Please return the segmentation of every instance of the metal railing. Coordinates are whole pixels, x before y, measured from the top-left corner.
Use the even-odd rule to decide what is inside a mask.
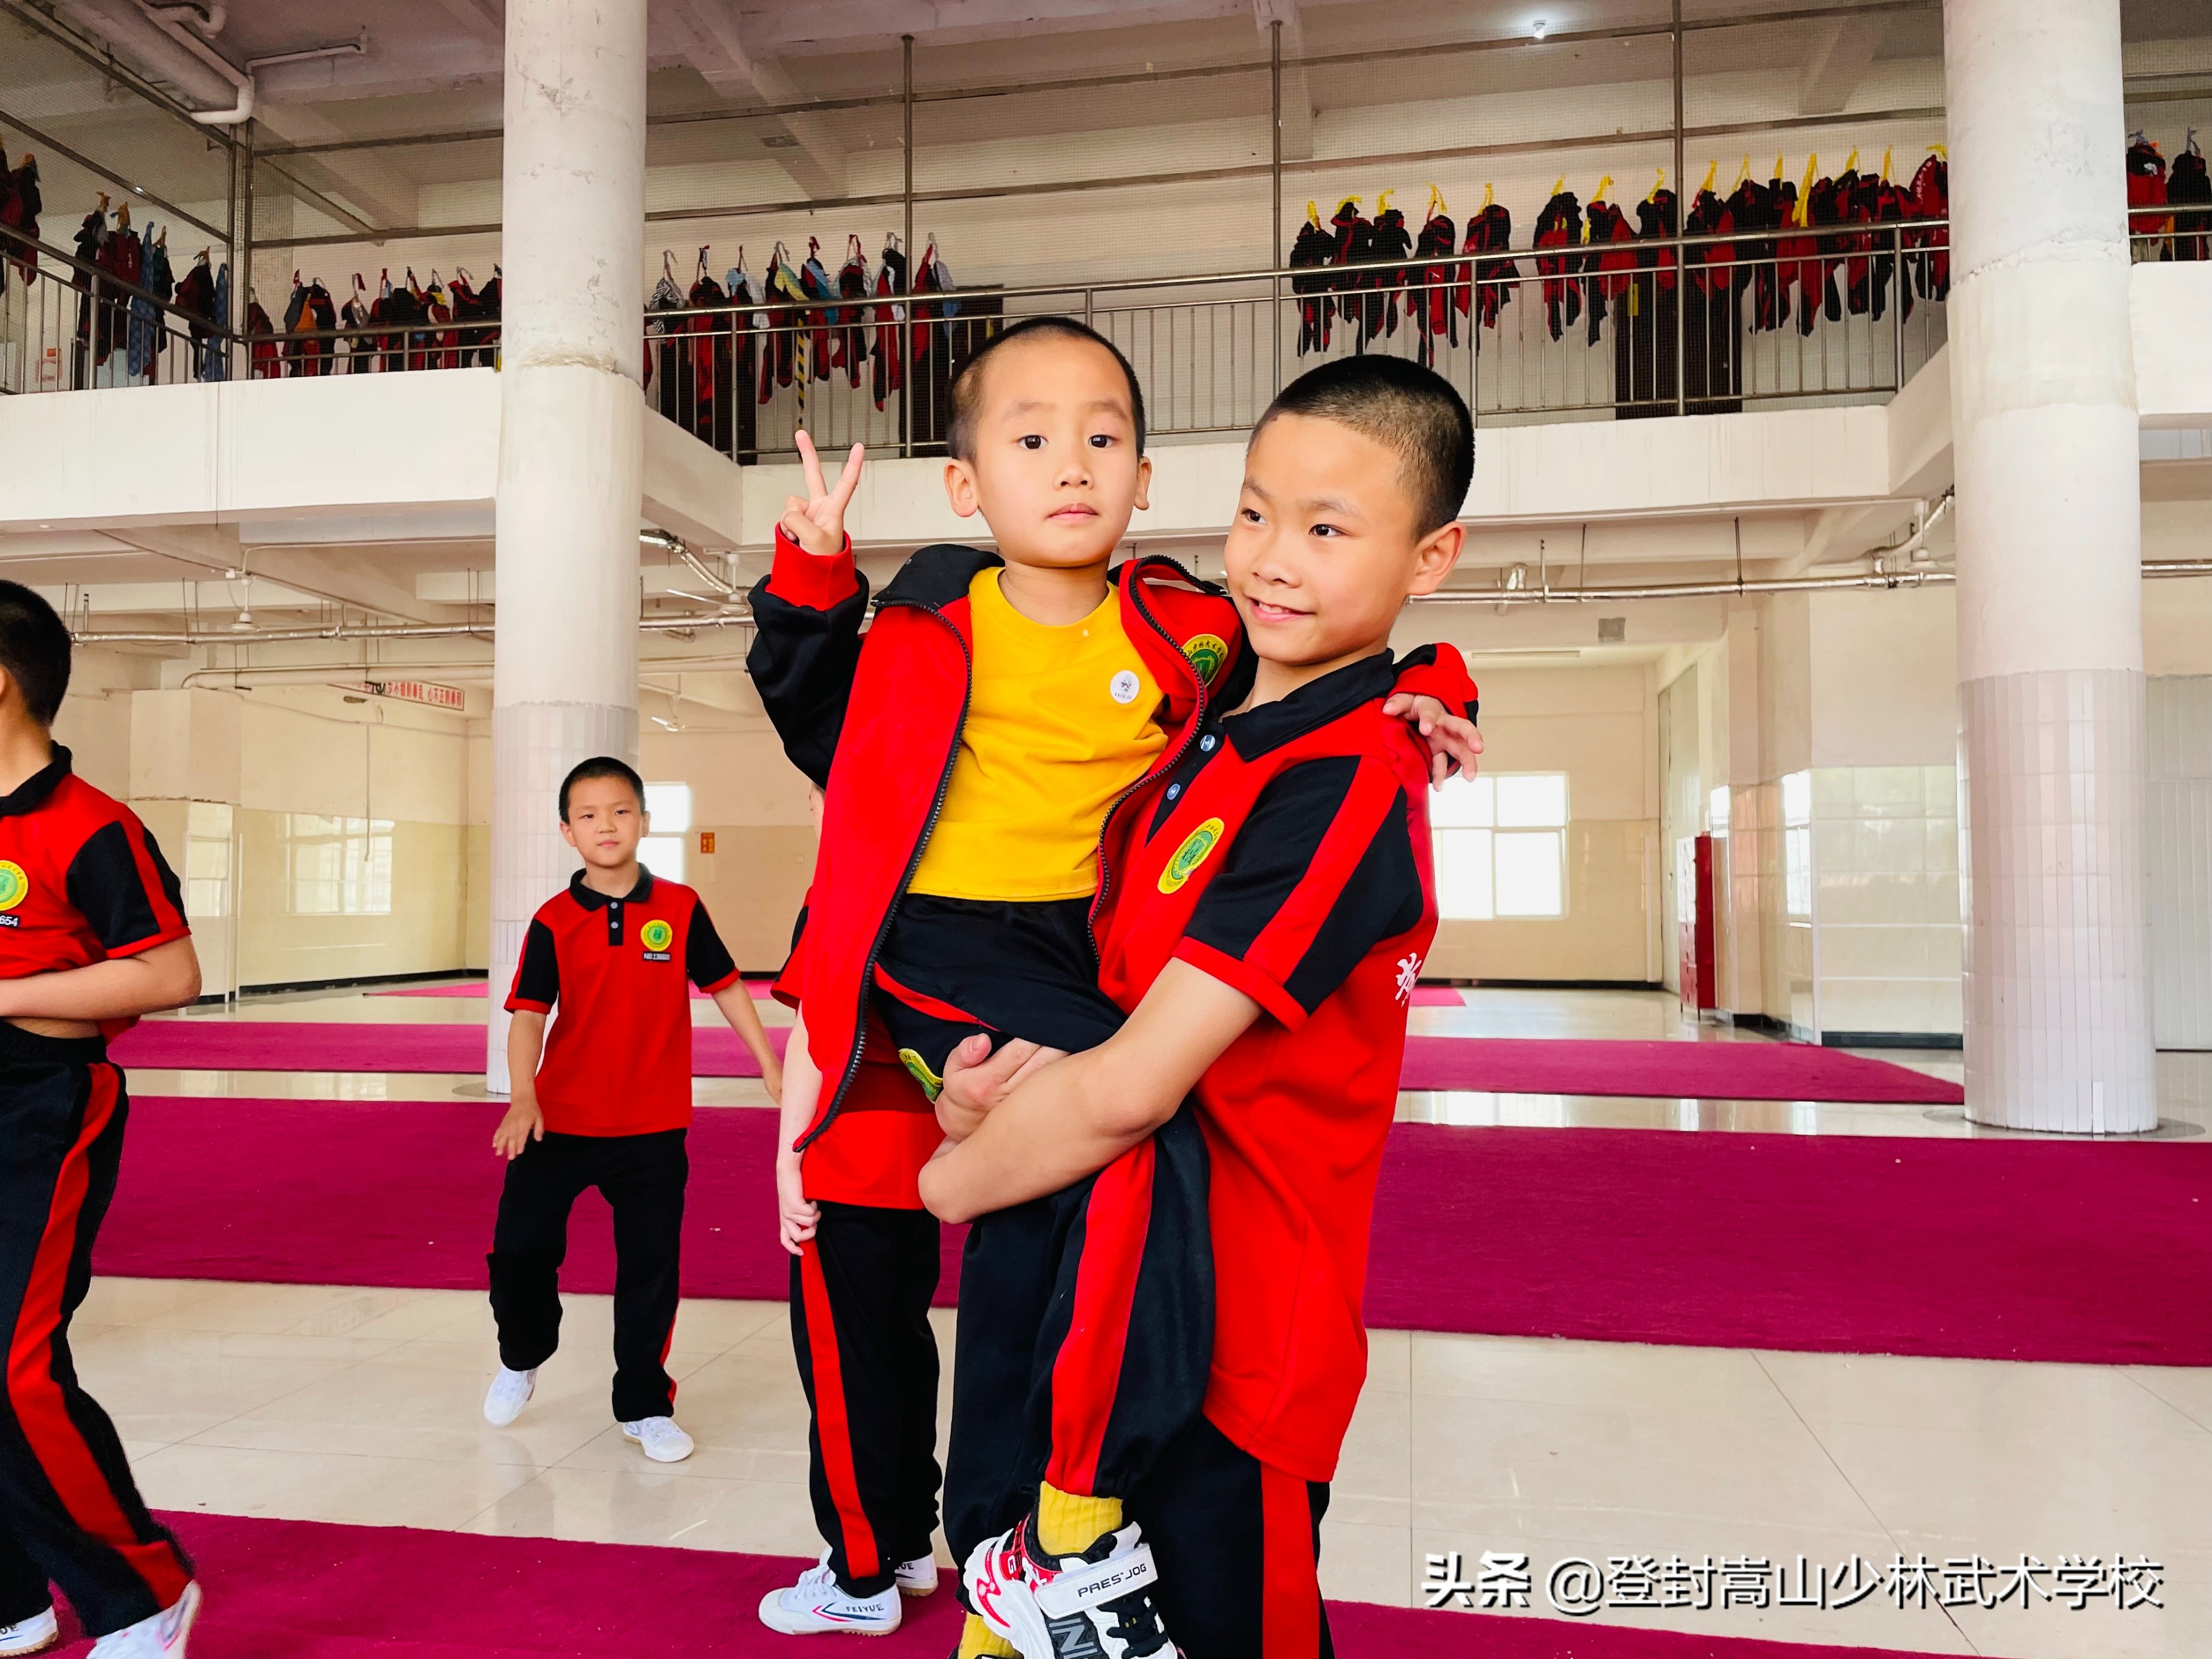
[[[0,224],[0,395],[223,379],[228,372],[232,336],[211,319],[197,316],[167,297]]]

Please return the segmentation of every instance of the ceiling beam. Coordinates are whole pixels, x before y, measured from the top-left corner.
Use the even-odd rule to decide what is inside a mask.
[[[472,35],[503,52],[504,39],[503,0],[435,0],[438,5]]]
[[[1800,112],[1807,115],[1835,113],[1843,110],[1870,67],[1887,31],[1888,19],[1881,15],[1845,17],[1826,26],[1815,45],[1806,70],[1800,94]]]
[[[675,0],[675,20],[692,46],[685,56],[716,93],[724,96],[758,97],[770,103],[802,102],[807,95],[777,61],[750,52],[741,37],[736,16],[725,0]],[[792,147],[772,149],[770,157],[788,173],[801,193],[810,198],[831,198],[845,194],[847,168],[844,147],[830,116],[805,112],[764,118],[763,123],[793,141]]]

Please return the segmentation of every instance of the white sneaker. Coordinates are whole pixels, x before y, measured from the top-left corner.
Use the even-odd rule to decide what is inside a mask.
[[[11,1658],[39,1653],[58,1644],[59,1634],[58,1620],[55,1610],[51,1607],[27,1620],[0,1628],[0,1655]]]
[[[201,1594],[196,1583],[188,1583],[179,1601],[156,1615],[99,1639],[91,1650],[91,1659],[185,1659],[188,1635],[200,1607]]]
[[[647,1457],[658,1462],[672,1463],[687,1460],[695,1449],[693,1439],[668,1416],[659,1416],[619,1425],[625,1437],[638,1443]]]
[[[898,1629],[903,1615],[899,1586],[896,1584],[872,1597],[848,1596],[838,1587],[825,1553],[820,1565],[802,1573],[793,1587],[768,1593],[760,1602],[759,1617],[765,1626],[779,1633],[800,1634],[843,1632],[869,1635],[886,1635]]]
[[[483,1414],[488,1424],[504,1428],[514,1422],[533,1395],[537,1369],[521,1371],[510,1370],[502,1365],[490,1385],[484,1401]]]
[[[938,1588],[939,1576],[933,1556],[926,1556],[899,1565],[896,1570],[895,1587],[901,1595],[914,1597],[927,1596]]]

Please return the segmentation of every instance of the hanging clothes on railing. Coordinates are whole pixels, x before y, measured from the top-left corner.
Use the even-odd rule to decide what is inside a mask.
[[[950,325],[943,321],[957,313],[957,302],[945,301],[930,304],[919,296],[951,292],[952,283],[933,233],[928,239],[913,280],[916,302],[913,307],[912,362],[918,368],[930,350],[932,337],[939,331],[931,325],[938,323],[943,330],[945,349],[949,352],[951,338]]]
[[[1773,235],[1782,226],[1780,178],[1762,183],[1750,174],[1747,156],[1745,173],[1727,201],[1729,219],[1735,231],[1761,233],[1733,244],[1732,282],[1738,298],[1748,291],[1753,296],[1751,326],[1753,331],[1771,331],[1780,327],[1787,314],[1788,303],[1778,281],[1778,243]]]
[[[273,337],[276,331],[270,316],[249,287],[246,325],[246,333],[254,337],[250,351],[250,379],[276,379],[283,374],[278,344]]]
[[[1583,236],[1587,251],[1583,258],[1585,307],[1587,316],[1587,343],[1594,345],[1599,342],[1602,325],[1612,308],[1628,294],[1636,254],[1629,245],[1634,238],[1622,210],[1604,197],[1612,179],[1602,179],[1586,210]]]
[[[1463,259],[1460,269],[1462,286],[1454,297],[1458,309],[1464,314],[1471,309],[1480,326],[1495,330],[1504,306],[1511,302],[1522,276],[1516,260],[1504,256],[1511,245],[1512,222],[1510,210],[1503,204],[1486,198],[1485,207],[1468,220],[1461,252],[1479,256],[1471,264]]]
[[[1330,264],[1339,268],[1356,265],[1371,256],[1374,228],[1360,210],[1360,198],[1345,198],[1331,220],[1334,234]],[[1364,301],[1358,295],[1364,273],[1346,269],[1333,279],[1331,289],[1340,296],[1337,306],[1352,337],[1355,351],[1364,351],[1366,340]]]
[[[900,332],[906,321],[906,307],[882,301],[908,293],[907,257],[896,234],[888,234],[872,289],[878,301],[872,312],[876,326],[872,391],[876,409],[883,410],[888,396],[902,392],[905,383],[906,354],[900,348]]]
[[[374,321],[373,307],[362,274],[355,272],[349,300],[339,312],[341,325],[349,329],[367,329]],[[365,373],[373,368],[376,342],[366,334],[355,334],[343,343],[348,374]]]
[[[1878,322],[1885,314],[1887,292],[1897,264],[1896,250],[1902,232],[1875,230],[1873,227],[1900,224],[1905,217],[1904,193],[1887,179],[1886,157],[1883,173],[1857,175],[1846,193],[1844,206],[1848,222],[1868,228],[1856,232],[1852,243],[1858,254],[1847,261],[1847,307],[1852,314],[1867,314]],[[1908,293],[1905,313],[1910,314],[1910,296]]]
[[[2163,257],[2160,244],[2137,239],[2158,236],[2170,222],[2165,210],[2168,197],[2167,165],[2156,143],[2139,130],[2130,134],[2130,144],[2125,158],[2128,218],[2132,259],[2141,261]]]
[[[465,269],[458,267],[449,288],[459,347],[459,361],[461,367],[496,367],[503,280],[499,265],[495,264],[493,279],[479,289]]]
[[[1579,319],[1582,307],[1581,283],[1570,279],[1582,268],[1579,251],[1561,252],[1545,250],[1578,249],[1582,235],[1582,214],[1579,201],[1560,179],[1536,222],[1533,240],[1537,272],[1541,278],[1547,332],[1555,342]]]
[[[1413,253],[1413,239],[1407,230],[1402,210],[1388,204],[1391,191],[1385,191],[1379,196],[1372,234],[1371,258],[1379,262],[1403,262]],[[1368,328],[1371,337],[1379,319],[1383,334],[1394,336],[1399,325],[1400,292],[1407,283],[1409,271],[1402,263],[1392,268],[1374,272],[1374,290],[1368,301]]]
[[[812,380],[825,380],[831,377],[832,331],[836,313],[834,308],[824,304],[808,314],[809,363]],[[798,272],[801,291],[808,300],[827,302],[837,297],[836,285],[819,258],[819,240],[810,237],[808,258],[802,263]]]
[[[451,326],[437,328],[428,337],[428,343],[434,349],[427,356],[427,367],[450,370],[459,366],[459,334]],[[423,295],[428,319],[436,325],[450,325],[453,319],[453,311],[444,285],[434,268]]]
[[[1947,298],[1949,282],[1948,161],[1940,146],[1929,154],[1916,171],[1907,190],[1911,220],[1947,222],[1907,232],[1907,245],[1917,251],[1907,263],[1916,293],[1923,299],[1940,302]]]
[[[204,341],[201,379],[206,381],[218,381],[228,379],[230,364],[228,343],[222,335],[211,335]],[[226,262],[217,268],[214,286],[214,317],[227,327],[231,313],[233,290],[229,264]]]
[[[219,380],[220,343],[212,326],[218,319],[216,277],[210,263],[210,251],[204,248],[197,254],[183,278],[177,284],[173,303],[186,315],[191,352],[189,371],[198,380]]]
[[[865,307],[858,304],[846,304],[831,312],[829,317],[836,331],[832,343],[832,366],[845,368],[849,386],[857,389],[861,383],[861,364],[866,354],[866,337],[863,325]],[[836,293],[841,301],[864,301],[869,294],[870,282],[866,257],[858,234],[848,235],[848,249],[836,276]]]
[[[803,417],[809,368],[808,317],[804,310],[790,310],[775,313],[773,319],[777,349],[774,355],[775,384],[796,386],[799,409]],[[788,262],[781,242],[776,243],[764,281],[769,302],[784,306],[805,301],[806,296],[798,275]],[[760,402],[767,402],[770,392],[767,374],[769,365],[764,360]]]
[[[89,386],[94,362],[104,362],[109,352],[109,307],[104,295],[94,296],[94,281],[84,270],[72,268],[70,284],[79,290],[73,353],[71,385],[79,388]],[[101,191],[95,209],[82,220],[73,243],[76,260],[96,270],[106,270],[104,253],[109,238],[108,198]]]
[[[1291,293],[1299,296],[1300,328],[1297,352],[1301,357],[1314,350],[1326,349],[1330,341],[1336,303],[1328,293],[1329,283],[1326,276],[1293,276],[1291,280]],[[1293,271],[1326,266],[1332,263],[1335,239],[1320,221],[1316,203],[1309,201],[1307,213],[1296,234],[1288,263]]]
[[[1643,246],[1636,252],[1636,270],[1628,293],[1626,319],[1617,315],[1614,321],[1615,392],[1617,416],[1632,418],[1673,413],[1680,384],[1677,340],[1680,303],[1675,250],[1670,246]],[[1637,206],[1638,243],[1669,242],[1677,234],[1678,198],[1666,185],[1662,168],[1650,195]]]
[[[1815,234],[1809,239],[1819,257],[1800,263],[1800,333],[1810,334],[1815,318],[1813,303],[1817,297],[1820,315],[1831,322],[1840,321],[1844,314],[1838,278],[1844,269],[1843,253],[1847,240],[1824,228],[1843,223],[1846,216],[1846,191],[1842,181],[1823,175],[1807,193],[1802,220]]]
[[[1682,294],[1683,371],[1687,412],[1700,414],[1737,412],[1741,407],[1740,308],[1733,244],[1726,240],[1693,245],[1685,250],[1684,259],[1690,282]],[[1735,228],[1729,207],[1711,188],[1717,165],[1694,198],[1684,230],[1686,236],[1729,236]]]
[[[684,304],[684,295],[673,275],[672,253],[664,249],[662,274],[647,300],[646,325],[646,378],[659,414],[679,423],[678,400],[684,381],[682,351],[676,337],[684,331],[684,324],[659,314],[682,311]]]
[[[27,151],[16,168],[8,168],[4,154],[0,154],[0,223],[25,240],[0,239],[0,293],[5,293],[10,264],[25,286],[37,279],[36,252],[28,246],[38,239],[43,204],[36,156]]]
[[[2208,178],[2207,161],[2192,128],[2188,131],[2183,150],[2174,159],[2166,181],[2166,200],[2172,212],[2172,254],[2174,260],[2203,262],[2212,256],[2212,178]]]
[[[690,404],[681,425],[720,453],[728,453],[732,428],[734,374],[729,295],[710,274],[708,264],[708,246],[699,250],[695,279],[685,298],[693,313],[688,320],[690,368]]]
[[[311,283],[303,282],[300,272],[295,270],[292,292],[288,300],[284,321],[285,332],[295,335],[335,329],[337,325],[336,309],[330,294],[319,277]],[[333,370],[335,353],[331,339],[309,337],[286,341],[282,351],[292,374],[326,375]]]
[[[162,312],[155,301],[170,302],[174,292],[174,281],[166,246],[167,228],[155,239],[150,222],[143,239],[139,285],[152,297],[133,296],[130,307],[128,372],[135,379],[153,370],[164,343],[165,331]]]
[[[731,319],[732,411],[750,410],[759,346],[759,317],[750,312],[738,312]],[[725,273],[724,284],[730,303],[735,306],[758,306],[763,300],[758,283],[746,268],[744,248],[740,246],[736,264]],[[750,416],[747,413],[738,423],[749,432],[751,428]]]
[[[1428,210],[1415,247],[1416,256],[1427,262],[1418,270],[1419,292],[1409,299],[1420,330],[1419,362],[1433,367],[1437,336],[1444,335],[1453,347],[1458,343],[1457,312],[1454,306],[1455,250],[1458,228],[1449,215],[1445,200],[1435,186],[1431,185]]]

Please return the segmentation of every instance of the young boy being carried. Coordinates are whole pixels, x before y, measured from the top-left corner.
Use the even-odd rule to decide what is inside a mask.
[[[1329,1650],[1316,1572],[1318,1522],[1366,1364],[1361,1309],[1374,1191],[1395,1107],[1410,995],[1436,926],[1420,745],[1378,712],[1410,665],[1468,684],[1451,647],[1424,647],[1395,664],[1387,644],[1406,598],[1438,587],[1459,555],[1474,439],[1466,406],[1442,379],[1402,360],[1372,356],[1325,364],[1285,391],[1256,428],[1225,556],[1230,586],[1258,660],[1248,682],[1225,690],[1168,778],[1132,792],[1109,817],[1097,927],[1103,984],[1131,1014],[1118,1033],[1092,1050],[1041,1066],[1025,1044],[967,1045],[950,1060],[939,1110],[952,1139],[921,1178],[931,1209],[953,1221],[1022,1204],[1112,1166],[1194,1099],[1208,1152],[1216,1317],[1204,1410],[1127,1498],[1158,1561],[1155,1602],[1188,1659],[1310,1659]],[[964,1569],[970,1604],[1028,1657],[1150,1651],[1090,1618],[1079,1594],[1101,1564],[1060,1556],[1031,1520],[977,1549]],[[1002,1380],[996,1411],[1018,1413],[1047,1381],[1018,1372],[1025,1333],[1002,1320],[988,1334],[1012,1355],[980,1375]]]
[[[613,1413],[624,1435],[656,1462],[681,1462],[694,1444],[672,1417],[676,1386],[664,1366],[678,1310],[681,1228],[689,1164],[684,1143],[693,1112],[690,982],[706,991],[757,1060],[771,1097],[781,1092],[781,1068],[748,992],[696,890],[653,876],[636,857],[647,823],[643,782],[622,760],[599,756],[574,766],[558,795],[562,835],[585,861],[565,890],[542,906],[531,923],[507,1007],[513,1016],[507,1044],[513,1097],[491,1145],[508,1163],[488,1264],[501,1364],[487,1394],[483,1414],[495,1427],[513,1423],[533,1395],[538,1370],[556,1352],[562,1313],[557,1285],[572,1205],[586,1188],[597,1187],[613,1210],[616,1255]]]
[[[1092,331],[1065,319],[1036,319],[1005,331],[979,352],[955,381],[945,486],[956,513],[985,517],[1001,556],[944,544],[917,552],[889,587],[862,648],[867,594],[854,568],[842,518],[860,475],[858,446],[833,491],[802,435],[810,499],[792,499],[778,532],[775,571],[752,596],[759,637],[748,665],[793,762],[827,790],[824,830],[805,929],[785,981],[801,1000],[784,1112],[792,1150],[778,1168],[786,1241],[815,1255],[837,1330],[865,1359],[870,1279],[857,1256],[863,1218],[813,1190],[811,1158],[855,1111],[870,1021],[933,1097],[951,1048],[978,1031],[1066,1050],[1094,1047],[1118,1029],[1122,1012],[1099,990],[1087,919],[1098,890],[1097,835],[1114,801],[1183,758],[1212,693],[1242,656],[1242,632],[1227,600],[1163,558],[1108,565],[1148,486],[1140,390],[1125,359]],[[1038,1263],[1115,1256],[1121,1285],[1112,1340],[1073,1344],[1055,1379],[1054,1438],[1083,1451],[1018,1495],[1036,1501],[1043,1537],[1073,1553],[1120,1530],[1118,1499],[1197,1412],[1205,1385],[1212,1290],[1205,1227],[1206,1153],[1194,1121],[1170,1119],[1112,1181],[1082,1185],[970,1231],[963,1297],[1000,1278],[1035,1334],[1055,1288]],[[900,1618],[885,1556],[870,1575],[850,1565],[854,1505],[823,1503],[824,1486],[896,1491],[892,1473],[826,1469],[817,1444],[817,1514],[832,1546],[826,1569],[763,1603],[763,1620],[781,1630],[890,1630]],[[982,1418],[964,1405],[969,1345],[984,1321],[961,1322],[946,1526],[956,1547],[1007,1507],[1024,1418]],[[1473,729],[1425,699],[1412,714],[1448,744]],[[1007,1650],[972,1618],[963,1653]],[[934,1258],[904,1270],[934,1279]]]
[[[70,751],[51,739],[70,674],[71,637],[47,601],[16,582],[0,581],[0,1351],[9,1357],[0,1398],[0,1656],[40,1653],[60,1640],[48,1585],[59,1585],[95,1644],[97,1659],[183,1659],[201,1598],[191,1564],[172,1535],[149,1516],[110,1419],[79,1384],[69,1346],[70,1323],[89,1289],[94,1243],[117,1184],[129,1108],[122,1075],[104,1047],[142,1014],[193,1002],[201,980],[176,878],[132,811],[73,775]]]

